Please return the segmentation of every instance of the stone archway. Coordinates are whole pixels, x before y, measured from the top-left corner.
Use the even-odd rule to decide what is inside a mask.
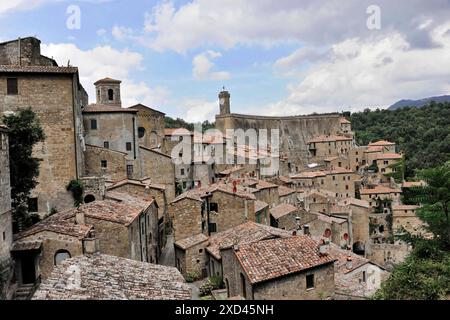
[[[353,248],[352,248],[354,253],[358,255],[364,256],[365,254],[365,244],[363,242],[359,241],[358,241],[353,244]]]
[[[87,204],[95,201],[96,199],[94,195],[90,194],[89,194],[85,196],[84,199],[84,203]]]

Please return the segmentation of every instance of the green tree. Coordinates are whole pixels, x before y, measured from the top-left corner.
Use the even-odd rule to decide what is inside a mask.
[[[31,108],[19,109],[16,113],[3,116],[3,122],[10,129],[9,138],[11,184],[11,193],[12,201],[14,230],[19,231],[29,226],[37,221],[36,217],[31,217],[28,213],[28,200],[31,190],[35,188],[38,184],[36,179],[39,174],[39,159],[32,156],[32,152],[33,148],[36,144],[45,140],[45,135],[39,121]]]
[[[402,155],[402,158],[398,161],[388,166],[388,168],[392,169],[392,173],[385,174],[386,177],[391,178],[392,176],[397,183],[401,183],[404,181],[405,177],[406,165],[405,157],[406,156]]]

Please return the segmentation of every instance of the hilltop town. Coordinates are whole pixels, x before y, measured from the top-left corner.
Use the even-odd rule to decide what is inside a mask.
[[[28,212],[38,214],[42,220],[32,226],[13,234],[9,150],[8,145],[9,127],[0,125],[0,298],[21,300],[100,299],[184,300],[205,298],[218,300],[315,299],[368,299],[378,290],[396,266],[406,258],[412,247],[393,236],[406,230],[414,235],[427,236],[423,222],[415,215],[419,206],[402,204],[401,195],[409,188],[422,185],[423,181],[407,182],[401,174],[401,166],[405,155],[397,148],[395,141],[373,141],[367,145],[357,145],[351,122],[341,114],[276,117],[232,113],[231,94],[225,89],[219,93],[215,130],[205,132],[165,127],[165,114],[152,106],[122,104],[121,80],[105,77],[95,82],[96,103],[90,104],[88,94],[81,84],[78,67],[60,66],[52,59],[41,55],[39,39],[31,37],[0,43],[0,117],[28,107],[36,114],[45,133],[45,140],[34,147],[33,155],[41,160],[38,183],[28,200]],[[67,187],[72,180],[83,186],[82,202],[74,208],[74,199]],[[247,142],[258,141],[268,131],[265,148]]]

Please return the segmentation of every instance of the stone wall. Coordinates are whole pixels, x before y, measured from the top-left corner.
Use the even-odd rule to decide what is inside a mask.
[[[147,148],[140,146],[141,176],[144,177],[149,177],[152,183],[161,184],[165,186],[166,190],[167,199],[170,203],[175,197],[175,178],[174,165],[172,161],[171,157],[161,153],[153,151]]]
[[[84,91],[78,84],[77,76],[73,74],[63,75],[51,74],[47,75],[17,74],[19,95],[7,95],[6,88],[8,73],[0,74],[0,114],[6,111],[16,111],[20,108],[31,107],[40,121],[46,136],[45,141],[36,145],[33,151],[33,155],[41,160],[40,165],[40,173],[38,179],[39,184],[31,195],[38,198],[38,212],[48,213],[53,207],[60,211],[73,206],[73,200],[70,193],[66,191],[66,186],[71,180],[76,179],[83,174],[83,160],[81,156],[80,126],[75,125],[80,122],[78,110],[83,100]]]
[[[164,129],[165,127],[164,114],[155,110],[146,107],[142,105],[139,105],[131,107],[138,110],[137,117],[138,127],[138,131],[144,132],[143,136],[139,138],[139,144],[144,146],[148,148],[158,148],[158,146],[162,146],[164,138]]]
[[[280,137],[280,153],[285,156],[290,160],[292,168],[296,166],[302,166],[308,163],[308,152],[307,141],[316,136],[326,134],[330,135],[339,133],[340,127],[340,115],[312,116],[274,117],[259,116],[235,114],[216,115],[216,128],[224,132],[228,129],[241,129],[246,130],[252,128],[257,129],[267,129],[269,134],[271,129],[279,129]],[[290,172],[281,172],[282,176]]]
[[[179,255],[179,251],[184,251],[176,246],[176,259],[180,259],[182,274],[186,277],[191,273],[194,273],[203,278],[203,276],[207,274],[207,266],[208,268],[207,256],[205,250],[209,240],[206,240],[185,250],[183,254]],[[181,259],[185,259],[182,263]]]
[[[373,262],[385,267],[388,271],[392,271],[395,266],[403,262],[409,254],[411,250],[411,247],[405,244],[371,244],[366,257]]]
[[[32,37],[28,37],[19,40],[15,40],[2,43],[0,43],[0,65],[16,65],[29,66],[34,65],[49,66],[53,66],[57,63],[52,59],[42,56],[40,52],[40,40]]]
[[[202,227],[202,202],[186,198],[179,201],[170,204],[170,215],[173,222],[173,226],[174,242],[184,239],[203,232]]]
[[[86,149],[84,154],[85,168],[86,175],[91,176],[103,176],[107,179],[115,181],[119,181],[127,178],[127,167],[126,154],[121,152],[90,145],[86,145]],[[102,168],[101,161],[107,161],[107,168]]]
[[[218,213],[210,212],[209,221],[216,224],[217,232],[221,232],[237,226],[248,221],[256,221],[255,212],[255,201],[246,199],[235,195],[219,191],[215,191],[210,199],[210,203],[218,203]]]

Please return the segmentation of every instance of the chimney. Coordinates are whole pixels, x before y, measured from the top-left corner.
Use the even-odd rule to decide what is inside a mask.
[[[327,251],[328,246],[327,245],[323,239],[320,241],[319,250],[319,254],[322,256],[324,256],[328,254]]]
[[[75,218],[75,223],[79,225],[85,224],[85,216],[84,212],[81,208],[77,208]]]
[[[346,263],[346,267],[348,270],[352,270],[353,268],[352,258],[353,257],[349,256],[348,255]]]

